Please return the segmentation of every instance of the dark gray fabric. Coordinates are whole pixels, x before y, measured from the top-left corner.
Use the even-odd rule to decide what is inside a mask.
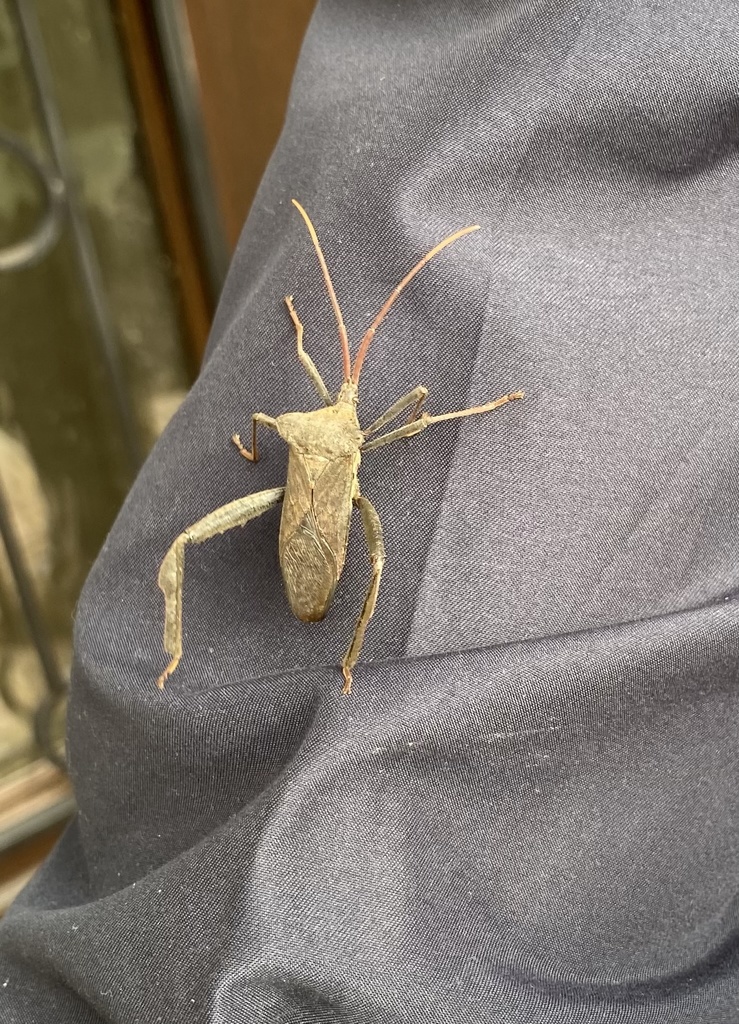
[[[304,1022],[735,1024],[739,1020],[737,727],[739,412],[737,256],[739,252],[739,18],[727,0],[491,4],[477,0],[321,2],[304,45],[285,128],[234,259],[203,373],[142,472],[90,577],[79,606],[69,743],[80,815],[0,929],[0,1019],[10,1022]],[[312,627],[291,619],[277,565],[277,512],[188,555],[185,658],[162,694],[153,683],[165,665],[157,566],[176,533],[220,503],[284,482],[286,452],[277,435],[265,434],[261,463],[247,465],[228,442],[257,409],[274,414],[318,404],[298,361],[282,296],[290,292],[306,325],[306,345],[333,389],[340,383],[339,342],[315,257],[290,197],[298,197],[315,219],[354,343],[412,262],[449,232],[475,221],[483,228],[445,251],[415,281],[379,331],[362,379],[361,418],[365,425],[414,384],[428,384],[432,412],[458,408],[522,387],[528,398],[489,416],[445,425],[364,458],[360,481],[383,519],[389,560],[351,698],[341,698],[339,664],[369,577],[357,522],[345,575],[328,619]]]

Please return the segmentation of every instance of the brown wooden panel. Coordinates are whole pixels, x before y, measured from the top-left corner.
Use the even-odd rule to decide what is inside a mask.
[[[227,239],[231,248],[235,245],[254,195],[281,128],[291,79],[305,29],[314,5],[312,0],[185,0],[203,94],[203,114],[215,184]]]
[[[114,6],[141,130],[153,188],[156,194],[166,241],[176,270],[193,369],[198,366],[207,340],[212,314],[213,300],[209,292],[177,137],[174,114],[170,108],[165,74],[162,65],[149,0],[114,0]]]

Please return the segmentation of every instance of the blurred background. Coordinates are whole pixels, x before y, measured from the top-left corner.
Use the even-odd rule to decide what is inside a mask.
[[[0,579],[0,914],[48,852],[74,807],[64,770],[64,720],[74,607],[80,588],[141,462],[182,398],[197,370],[229,259],[282,123],[292,72],[315,0],[82,0],[0,0]]]

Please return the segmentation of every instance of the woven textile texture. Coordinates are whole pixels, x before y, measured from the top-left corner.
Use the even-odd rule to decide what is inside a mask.
[[[79,604],[68,744],[80,813],[0,926],[0,1019],[6,1024],[313,1024],[735,1024],[739,1018],[738,658],[739,650],[739,17],[729,0],[509,0],[321,0],[303,46],[284,129],[234,256],[201,376],[144,467],[91,574]],[[320,404],[295,354],[295,333],[282,301],[290,293],[306,328],[305,345],[334,391],[342,378],[338,335],[315,255],[291,197],[301,200],[318,228],[354,347],[399,278],[438,240],[469,223],[482,226],[437,256],[411,284],[378,332],[361,378],[360,419],[366,425],[417,383],[429,386],[429,412],[456,410],[522,387],[528,397],[488,416],[446,423],[364,457],[359,480],[384,523],[388,562],[351,697],[342,697],[339,667],[369,580],[368,561],[356,515],[345,574],[322,624],[296,622],[286,601],[277,558],[278,510],[188,552],[184,603],[186,655],[162,693],[154,682],[165,666],[157,569],[175,535],[219,504],[284,483],[287,452],[278,435],[265,431],[258,465],[242,460],[228,439],[258,410],[274,415]]]

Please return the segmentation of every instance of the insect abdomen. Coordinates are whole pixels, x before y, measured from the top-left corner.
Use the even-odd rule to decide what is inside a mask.
[[[355,477],[354,458],[340,458],[332,460],[296,453],[291,450],[288,467],[287,482],[280,531],[280,561],[289,603],[295,616],[304,621],[318,621],[324,617],[330,605],[344,564],[351,516]]]
[[[324,617],[331,603],[339,575],[331,549],[319,535],[314,515],[310,510],[293,531],[290,537],[280,548],[280,558],[288,599],[294,615],[302,621],[319,621]]]

